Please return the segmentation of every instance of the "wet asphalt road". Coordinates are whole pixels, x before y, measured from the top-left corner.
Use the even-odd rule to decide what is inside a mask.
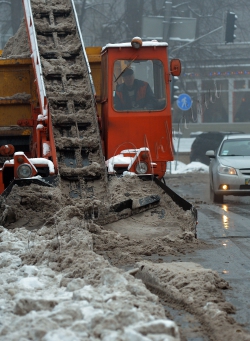
[[[232,315],[237,322],[244,326],[246,330],[250,331],[250,218],[250,197],[237,197],[229,196],[224,198],[224,204],[213,204],[208,198],[208,186],[204,183],[199,183],[195,184],[192,182],[187,185],[182,185],[177,188],[173,188],[177,193],[184,197],[189,201],[198,200],[205,202],[205,203],[195,205],[198,210],[197,238],[211,245],[211,248],[176,257],[172,256],[166,258],[167,261],[189,261],[198,263],[205,267],[217,271],[222,278],[229,282],[231,289],[227,290],[223,292],[227,301],[233,304],[236,309],[236,314]]]

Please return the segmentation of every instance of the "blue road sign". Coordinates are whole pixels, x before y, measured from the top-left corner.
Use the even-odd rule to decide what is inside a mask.
[[[180,95],[179,96],[177,101],[177,105],[180,109],[185,111],[190,109],[192,105],[192,100],[190,96],[186,94],[182,94]]]

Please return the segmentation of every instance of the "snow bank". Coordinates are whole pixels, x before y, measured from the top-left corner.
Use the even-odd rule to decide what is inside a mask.
[[[209,173],[209,166],[199,162],[191,162],[190,164],[186,164],[180,161],[172,161],[167,163],[167,170],[166,174],[175,174],[190,173],[194,173],[198,172],[199,173]]]
[[[9,341],[33,340],[52,341],[86,341],[97,340],[110,341],[114,340],[129,341],[175,341],[180,340],[177,326],[174,322],[166,319],[163,307],[158,303],[158,297],[150,293],[141,281],[129,274],[110,266],[108,262],[93,252],[85,242],[86,262],[94,275],[95,279],[92,285],[90,283],[93,279],[89,273],[81,278],[69,278],[67,274],[53,270],[44,262],[38,265],[23,265],[21,258],[22,253],[32,253],[33,246],[28,242],[30,232],[22,228],[13,233],[0,226],[0,266],[1,270],[0,289],[0,313],[1,317],[0,340]],[[44,238],[43,234],[37,237],[36,245],[46,248],[46,239],[43,243],[39,238]],[[82,231],[83,235],[90,235],[88,231]]]

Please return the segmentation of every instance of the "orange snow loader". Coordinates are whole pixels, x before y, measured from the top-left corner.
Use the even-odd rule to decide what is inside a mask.
[[[127,171],[142,175],[153,175],[160,179],[165,175],[167,162],[173,160],[172,131],[171,113],[170,86],[171,77],[180,75],[181,69],[180,60],[171,60],[169,71],[167,52],[167,44],[155,41],[144,42],[138,37],[133,39],[131,43],[115,44],[109,44],[102,49],[101,54],[102,73],[101,100],[101,134],[103,141],[105,158],[107,162],[109,173],[120,173]],[[132,105],[125,83],[132,80],[134,83],[135,93],[132,97]]]
[[[143,42],[137,36],[131,43],[115,44],[109,44],[102,48],[86,48],[87,53],[97,94],[96,95],[105,158],[110,174],[120,174],[126,171],[133,172],[139,175],[153,175],[160,179],[165,175],[167,162],[173,160],[172,130],[170,92],[171,77],[181,74],[181,65],[179,60],[172,60],[169,68],[167,54],[167,44],[154,41],[150,42]],[[120,105],[119,90],[124,82],[124,75],[128,70],[133,72],[134,78],[138,79],[152,90],[153,96],[148,103],[144,101],[142,107],[136,106],[132,107]]]
[[[144,180],[153,180],[167,192],[175,202],[185,210],[191,210],[197,221],[197,213],[195,208],[166,185],[164,179],[167,162],[173,161],[172,126],[170,90],[171,78],[181,74],[181,64],[178,59],[168,60],[167,43],[155,41],[143,41],[138,37],[133,38],[130,42],[85,49],[73,0],[65,0],[56,8],[51,1],[41,7],[31,0],[23,0],[27,33],[31,54],[31,59],[0,59],[1,82],[0,87],[0,193],[3,197],[9,194],[14,184],[23,186],[35,183],[44,186],[56,186],[61,179],[68,181],[69,195],[73,198],[82,197],[84,188],[87,197],[93,188],[88,184],[104,178],[103,173],[107,176],[122,176],[126,174],[136,174]],[[74,41],[74,47],[69,51],[65,49],[64,39]],[[159,197],[144,201],[144,206],[159,202]],[[70,19],[70,25],[58,25],[66,18]],[[117,210],[122,210],[127,204],[121,203]]]

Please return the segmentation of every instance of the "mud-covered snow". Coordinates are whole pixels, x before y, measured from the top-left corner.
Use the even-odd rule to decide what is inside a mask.
[[[165,318],[163,307],[158,303],[158,297],[150,293],[141,282],[128,273],[124,272],[113,267],[104,259],[93,252],[91,234],[81,227],[81,222],[74,218],[65,224],[69,230],[70,239],[69,244],[74,246],[68,248],[73,252],[66,253],[67,241],[58,235],[57,253],[69,266],[65,265],[63,271],[56,271],[53,260],[42,256],[50,251],[47,247],[47,241],[44,237],[48,232],[46,228],[42,228],[36,235],[24,228],[20,228],[13,233],[2,227],[0,229],[0,266],[1,270],[0,289],[0,314],[1,318],[0,331],[0,339],[5,341],[36,340],[50,341],[55,340],[129,340],[133,341],[161,340],[170,341],[179,340],[178,328],[175,323]],[[39,265],[26,265],[22,257],[29,258],[33,248],[42,250]],[[76,276],[69,272],[71,262],[82,262],[82,275]],[[74,253],[78,247],[81,248],[81,257],[77,257]]]
[[[0,341],[39,340],[43,341],[72,340],[170,341],[181,340],[180,331],[176,323],[166,318],[164,308],[158,296],[167,298],[172,306],[183,307],[208,328],[208,334],[215,340],[246,340],[250,339],[230,316],[236,309],[225,301],[222,291],[230,286],[215,272],[193,263],[162,263],[145,260],[145,256],[156,253],[159,255],[176,254],[204,246],[187,228],[189,224],[189,215],[173,213],[171,223],[169,218],[162,221],[153,209],[104,226],[84,220],[79,207],[69,205],[61,200],[59,189],[43,189],[37,199],[31,187],[26,190],[14,189],[10,196],[9,206],[15,211],[19,220],[9,223],[8,228],[0,227],[0,266],[1,270],[0,287]],[[119,185],[119,195],[126,194],[128,183],[131,192],[139,194],[141,189],[133,177],[125,177],[125,182],[120,179],[111,181],[110,186],[111,193]],[[198,164],[193,176],[205,179],[208,175],[202,164]],[[16,199],[16,205],[22,194],[22,204],[12,206],[12,200]]]

